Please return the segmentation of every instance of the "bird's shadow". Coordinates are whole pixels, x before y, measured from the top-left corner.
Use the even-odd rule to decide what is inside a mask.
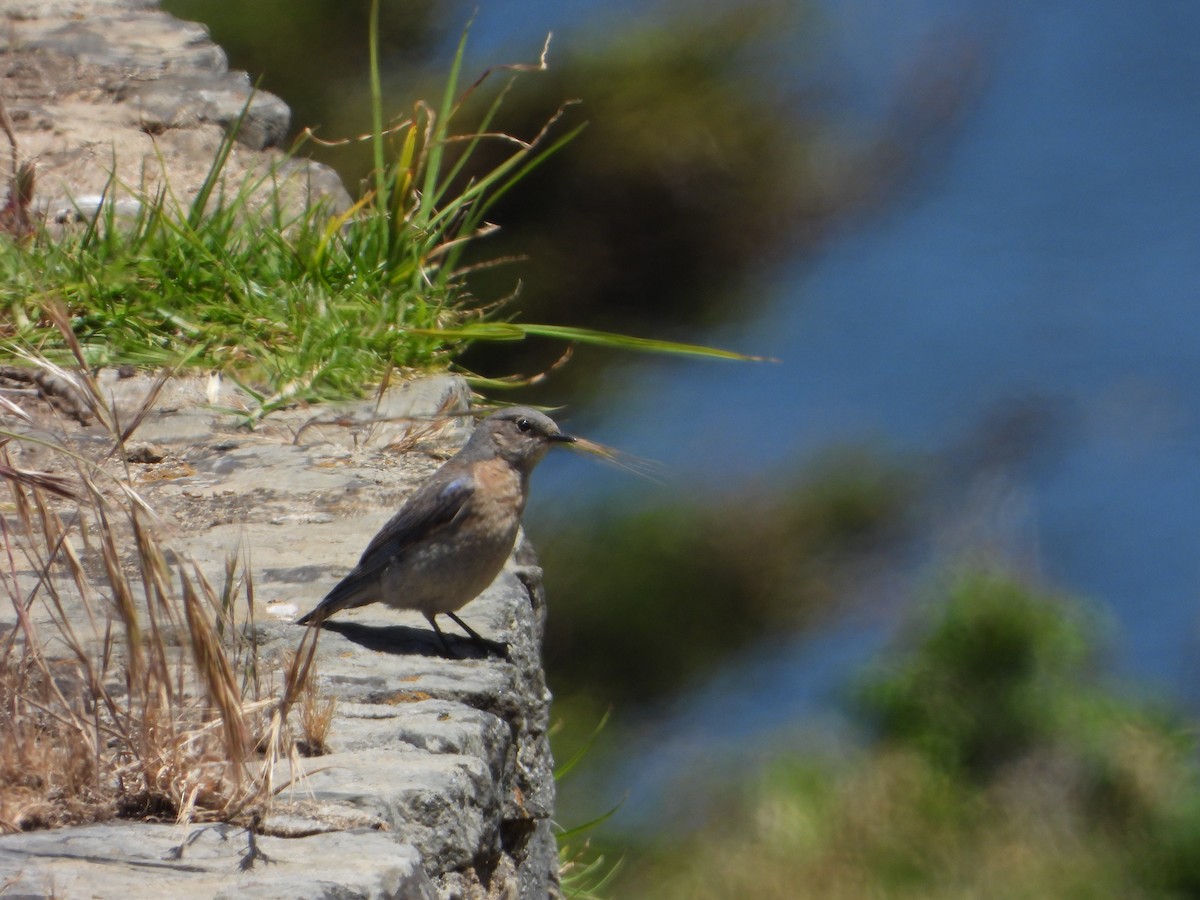
[[[369,650],[397,655],[418,655],[428,657],[452,659],[483,659],[495,654],[503,659],[507,657],[507,647],[486,640],[487,647],[481,646],[471,639],[452,634],[446,634],[446,642],[449,653],[445,652],[432,629],[402,625],[374,626],[342,621],[327,621],[320,626],[325,630],[333,632]]]

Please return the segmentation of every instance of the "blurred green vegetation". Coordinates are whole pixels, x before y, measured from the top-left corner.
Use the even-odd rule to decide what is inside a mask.
[[[528,258],[510,270],[488,273],[491,278],[524,278],[515,306],[527,313],[546,311],[601,328],[683,323],[693,328],[741,315],[756,298],[743,291],[745,276],[810,236],[798,227],[826,218],[843,207],[849,185],[809,166],[814,138],[828,133],[832,117],[811,97],[805,103],[787,94],[779,32],[794,30],[798,13],[787,5],[760,0],[750,4],[708,6],[705,15],[643,19],[620,34],[606,34],[587,46],[552,45],[549,69],[541,76],[541,92],[507,105],[501,122],[514,134],[532,135],[564,99],[580,100],[565,110],[564,120],[589,125],[568,154],[549,163],[536,177],[541,190],[499,204],[494,217],[503,227],[493,246]]]
[[[902,650],[872,668],[859,685],[857,709],[874,737],[864,749],[835,758],[783,747],[765,767],[701,787],[716,796],[689,835],[657,839],[629,854],[610,895],[646,898],[934,898],[1188,897],[1200,895],[1200,780],[1193,724],[1099,684],[1095,673],[1099,639],[1095,621],[1077,605],[992,571],[964,572],[927,611]]]
[[[577,514],[537,540],[553,605],[544,650],[548,677],[567,720],[572,701],[586,695],[602,706],[613,702],[621,710],[651,701],[680,688],[764,634],[800,630],[843,601],[853,581],[871,570],[870,556],[902,536],[915,487],[912,472],[860,450],[841,449],[797,475],[768,480],[761,488],[748,487],[717,499],[673,501],[659,506],[637,502],[635,497],[607,497],[595,507]],[[584,714],[580,728],[595,720]]]

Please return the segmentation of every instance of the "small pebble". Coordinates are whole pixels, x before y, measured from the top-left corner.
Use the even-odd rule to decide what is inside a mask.
[[[127,446],[126,455],[126,460],[133,463],[152,464],[161,462],[165,456],[165,451],[156,445],[146,442],[141,442]]]

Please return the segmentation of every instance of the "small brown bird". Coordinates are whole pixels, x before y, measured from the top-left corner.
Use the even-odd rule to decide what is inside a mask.
[[[548,416],[529,408],[515,407],[495,412],[479,423],[466,445],[426,480],[370,542],[354,569],[328,593],[319,605],[297,623],[319,625],[335,612],[380,601],[396,609],[417,609],[427,618],[447,655],[450,649],[435,619],[440,612],[449,616],[477,642],[488,643],[455,613],[487,588],[501,571],[514,546],[527,498],[531,471],[555,443],[573,443],[577,439],[563,432]]]

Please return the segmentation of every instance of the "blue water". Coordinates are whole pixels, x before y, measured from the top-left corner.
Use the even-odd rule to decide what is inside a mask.
[[[692,338],[780,359],[778,364],[740,365],[636,359],[608,374],[604,400],[578,412],[592,437],[665,464],[671,475],[665,488],[635,487],[646,495],[732,489],[802,465],[830,447],[863,442],[944,469],[938,513],[929,515],[930,567],[972,538],[996,543],[1052,583],[1094,600],[1113,623],[1113,673],[1190,705],[1200,706],[1198,654],[1200,578],[1200,4],[1194,0],[1014,2],[977,0],[824,0],[791,74],[798,87],[815,78],[836,89],[851,129],[883,114],[906,71],[946,35],[976,43],[986,62],[984,87],[949,141],[882,215],[835,235],[820,254],[783,266],[764,284],[768,300],[755,320]],[[680,773],[714,764],[801,722],[835,733],[837,698],[850,677],[884,645],[920,571],[815,634],[770,643],[741,654],[696,690],[646,718],[600,795],[630,797],[620,817],[626,824],[670,816],[669,787]],[[471,44],[484,58],[533,58],[547,30],[556,32],[552,51],[620,30],[644,4],[510,0],[480,8]],[[1048,418],[1051,440],[1026,463],[981,473],[955,463],[955,455],[1013,408],[1032,408]],[[582,499],[630,487],[629,477],[579,460],[553,458],[544,464],[530,517],[533,534]]]
[[[613,406],[586,410],[593,437],[668,464],[676,491],[732,486],[805,461],[829,446],[857,441],[929,459],[944,458],[1014,402],[1049,409],[1055,440],[1034,466],[1015,466],[1000,478],[1003,536],[1050,581],[1096,601],[1114,622],[1114,672],[1194,706],[1200,701],[1196,661],[1200,583],[1200,2],[1065,0],[1047,3],[829,1],[825,6],[825,47],[863,111],[882,107],[889,83],[929,36],[948,26],[982,36],[989,64],[985,88],[943,153],[883,216],[832,239],[820,255],[782,268],[768,285],[771,301],[759,320],[696,338],[780,358],[779,364],[741,365],[638,360],[609,377]],[[837,621],[826,632],[748,654],[644,726],[641,750],[615,780],[651,804],[663,772],[756,740],[803,712],[826,708],[838,685],[880,646],[888,625],[870,617]],[[623,480],[576,461],[548,462],[542,496],[610,490]],[[976,485],[948,474],[943,493],[967,510]]]

